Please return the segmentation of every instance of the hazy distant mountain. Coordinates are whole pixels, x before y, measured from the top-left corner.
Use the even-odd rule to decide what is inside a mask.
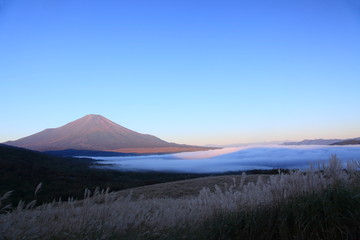
[[[360,138],[355,138],[353,139],[314,139],[310,140],[308,139],[298,142],[286,142],[282,144],[285,145],[340,145],[357,144],[355,143],[345,143],[347,142],[355,140],[354,141],[360,140]],[[344,142],[343,143],[343,144],[340,143]]]
[[[307,139],[299,142],[286,142],[282,144],[285,145],[328,145],[344,140],[342,139],[315,139],[309,140],[311,139]]]
[[[331,144],[332,145],[355,145],[360,144],[360,138],[358,138],[354,139],[346,140],[338,142]]]
[[[174,152],[188,149],[197,150],[207,149],[205,148],[170,143],[149,134],[142,134],[123,127],[115,123],[100,115],[95,115],[91,114],[83,117],[58,128],[47,129],[36,134],[13,141],[9,141],[4,144],[40,151],[49,151],[71,149],[81,150],[110,151],[136,152],[137,149],[159,149],[160,152],[166,151],[167,148]],[[151,150],[156,152],[158,150]]]

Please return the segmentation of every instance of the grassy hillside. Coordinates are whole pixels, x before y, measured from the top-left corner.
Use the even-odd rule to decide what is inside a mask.
[[[246,181],[247,176],[243,175],[236,183],[221,187],[216,185],[214,189],[204,188],[196,195],[190,195],[186,197],[170,197],[158,196],[154,198],[134,198],[130,195],[121,197],[118,192],[97,191],[93,194],[86,190],[86,198],[81,201],[71,200],[59,203],[49,203],[36,208],[21,206],[14,210],[0,215],[0,235],[9,240],[28,239],[89,240],[93,239],[116,240],[134,240],[138,239],[169,240],[184,239],[205,240],[235,240],[239,239],[268,240],[309,240],[321,239],[334,240],[360,240],[360,181],[358,173],[359,163],[349,165],[347,169],[343,170],[339,161],[333,157],[329,164],[317,169],[310,169],[304,173],[300,171],[263,177],[259,175],[255,181]],[[184,181],[190,186],[201,179],[190,181]]]
[[[104,189],[109,187],[113,191],[135,187],[158,183],[207,176],[202,174],[182,174],[168,173],[148,172],[144,173],[138,172],[121,172],[117,171],[96,169],[91,167],[96,163],[91,159],[67,158],[62,158],[48,155],[38,152],[4,145],[0,145],[0,195],[8,191],[13,191],[11,198],[11,202],[16,205],[19,200],[29,201],[34,199],[34,192],[36,187],[39,183],[43,183],[43,186],[37,195],[38,203],[51,201],[58,198],[67,199],[68,197],[83,198],[85,188],[93,190],[97,187]]]
[[[253,174],[244,176],[239,174],[237,175],[227,175],[217,176],[199,177],[201,178],[183,180],[156,184],[138,187],[120,191],[116,192],[117,196],[127,197],[130,193],[133,199],[137,199],[141,198],[145,199],[162,198],[176,198],[193,197],[198,195],[200,191],[204,188],[208,188],[210,191],[215,192],[217,187],[223,190],[226,190],[228,186],[232,186],[234,184],[240,183],[242,180],[245,185],[251,182],[257,182],[260,176],[264,182],[268,182],[271,175],[259,174]]]
[[[110,170],[106,170],[93,168],[96,163],[93,159],[85,159],[65,157],[59,157],[48,155],[38,152],[0,144],[0,195],[12,190],[13,192],[9,201],[15,206],[20,200],[29,201],[34,200],[34,193],[36,186],[40,183],[44,183],[37,195],[38,204],[44,202],[50,202],[54,199],[73,197],[79,199],[83,198],[85,188],[93,190],[97,187],[103,189],[110,188],[111,191],[115,191],[153,184],[188,179],[217,175],[223,174],[197,174],[177,173],[155,172],[123,172]],[[248,172],[255,174],[263,173],[272,174],[277,173],[279,170],[262,171],[254,170]],[[225,173],[225,175],[236,174],[241,174],[241,172],[236,172],[232,173]]]
[[[276,175],[245,175],[206,177],[198,175],[163,173],[137,173],[102,170],[90,168],[94,162],[90,159],[62,158],[45,155],[37,152],[0,145],[0,239],[17,240],[23,239],[92,240],[98,239],[111,240],[174,240],[178,239],[213,240],[251,239],[256,240],[313,240],[317,239],[338,240],[360,240],[360,178],[357,170],[360,166],[359,162],[348,165],[344,171],[335,156],[322,168],[305,171],[289,171]],[[12,209],[3,208],[9,202],[16,202],[20,199],[31,200],[36,199],[38,203],[49,202],[38,206],[22,204]],[[133,189],[114,192],[100,190],[83,192],[85,188],[93,189],[97,186],[103,188],[109,187],[115,190],[137,187]],[[35,187],[40,181],[45,185],[34,197]],[[15,190],[12,198],[3,195],[9,190]],[[61,196],[64,201],[50,202]],[[67,199],[70,195],[83,200]],[[187,178],[183,181],[168,182]],[[197,179],[188,178],[202,177]]]

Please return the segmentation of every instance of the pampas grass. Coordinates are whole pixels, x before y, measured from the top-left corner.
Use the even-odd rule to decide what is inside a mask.
[[[245,174],[240,182],[235,182],[223,190],[217,185],[214,192],[207,188],[203,188],[196,197],[179,198],[133,199],[131,195],[119,198],[118,193],[97,189],[92,194],[89,190],[85,190],[85,200],[77,201],[70,198],[65,201],[54,201],[35,208],[33,203],[21,203],[15,208],[0,215],[0,239],[16,240],[21,239],[85,239],[139,239],[148,238],[161,239],[172,238],[189,233],[194,234],[198,228],[222,218],[228,218],[232,215],[237,216],[241,212],[242,220],[236,220],[235,224],[239,221],[245,221],[243,217],[261,208],[274,209],[284,204],[284,201],[295,199],[299,197],[319,194],[335,186],[348,185],[357,185],[359,180],[357,172],[358,162],[349,163],[345,170],[336,156],[332,156],[328,163],[313,165],[306,171],[296,171],[286,174],[272,175],[266,183],[260,176],[255,183],[244,184]],[[246,224],[258,224],[249,220]],[[190,239],[189,235],[184,239]]]

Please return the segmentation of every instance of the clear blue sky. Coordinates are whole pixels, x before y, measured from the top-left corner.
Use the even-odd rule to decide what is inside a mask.
[[[137,0],[119,1],[111,0],[100,1],[86,0],[0,0],[0,141],[12,140],[32,134],[47,128],[58,127],[89,113],[100,114],[126,127],[139,132],[153,134],[168,141],[191,144],[222,144],[282,140],[300,140],[306,138],[337,138],[360,137],[360,2],[356,0],[203,0],[159,1]]]

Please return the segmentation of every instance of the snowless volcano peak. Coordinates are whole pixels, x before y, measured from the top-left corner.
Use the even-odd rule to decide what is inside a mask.
[[[87,150],[95,150],[99,151],[106,150],[112,150],[126,148],[149,148],[170,147],[183,146],[176,144],[167,142],[152,135],[139,133],[126,128],[100,115],[90,114],[83,117],[58,128],[46,129],[36,134],[13,141],[6,142],[5,144],[41,151],[72,149]]]

